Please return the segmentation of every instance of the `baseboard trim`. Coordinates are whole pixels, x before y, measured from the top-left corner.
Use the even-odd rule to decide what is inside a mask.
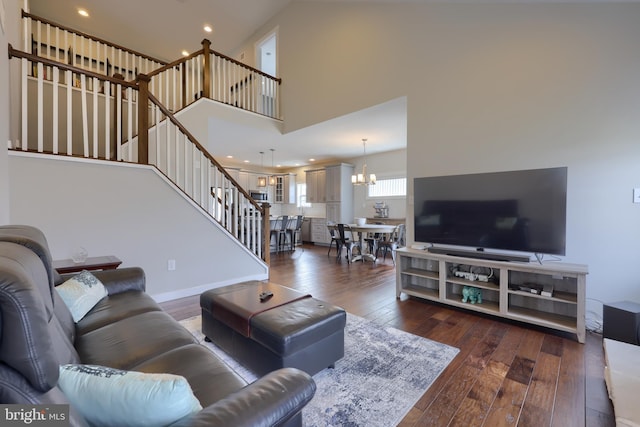
[[[268,273],[264,273],[240,278],[229,279],[229,280],[211,283],[174,291],[150,295],[156,302],[161,303],[173,300],[201,294],[204,291],[242,282],[254,280],[266,280],[269,278]]]

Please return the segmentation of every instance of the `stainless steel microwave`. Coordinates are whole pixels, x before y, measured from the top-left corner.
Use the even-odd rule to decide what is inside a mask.
[[[250,195],[254,200],[259,201],[268,201],[268,193],[263,191],[251,190]]]

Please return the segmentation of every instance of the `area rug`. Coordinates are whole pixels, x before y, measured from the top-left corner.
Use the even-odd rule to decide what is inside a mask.
[[[304,427],[337,426],[364,426],[391,427],[397,425],[457,354],[459,349],[389,327],[385,327],[355,315],[347,314],[345,333],[345,356],[335,364],[335,369],[326,369],[313,376],[318,388],[313,399],[303,410]],[[205,342],[201,329],[200,315],[181,322],[195,337],[220,357],[248,382],[255,381],[256,375],[236,362],[213,343]]]

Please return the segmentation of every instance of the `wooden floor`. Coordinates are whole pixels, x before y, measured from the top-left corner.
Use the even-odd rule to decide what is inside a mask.
[[[291,253],[272,254],[270,281],[310,293],[315,297],[345,308],[350,313],[427,338],[460,348],[459,354],[423,396],[418,401],[402,422],[401,426],[516,426],[527,427],[556,426],[560,427],[579,426],[607,427],[615,425],[612,407],[604,385],[602,339],[600,335],[588,332],[586,344],[579,344],[575,337],[504,320],[499,320],[405,296],[395,298],[395,269],[389,256],[386,261],[348,264],[344,258],[336,262],[335,249],[328,258],[326,247],[306,245]],[[198,297],[190,297],[162,304],[167,311],[179,320],[200,314]]]

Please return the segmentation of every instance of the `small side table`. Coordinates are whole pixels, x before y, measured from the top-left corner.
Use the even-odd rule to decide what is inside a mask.
[[[71,259],[66,259],[53,261],[53,268],[60,274],[79,272],[83,270],[105,270],[116,269],[122,262],[119,258],[110,255],[106,256],[88,257],[83,263],[76,263]]]

